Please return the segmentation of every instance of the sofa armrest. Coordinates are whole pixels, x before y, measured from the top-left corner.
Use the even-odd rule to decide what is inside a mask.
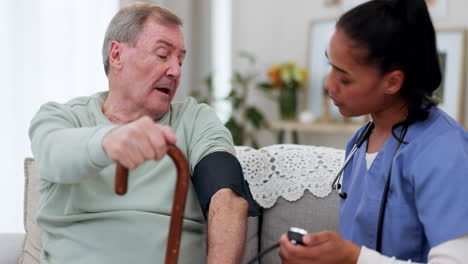
[[[19,260],[22,250],[22,244],[24,239],[25,233],[0,233],[0,263],[5,264],[17,264]]]

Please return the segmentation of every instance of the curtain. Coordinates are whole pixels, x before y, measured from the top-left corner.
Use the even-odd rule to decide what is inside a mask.
[[[23,232],[22,216],[23,212],[23,159],[31,155],[29,139],[27,133],[30,121],[41,105],[49,101],[65,102],[74,97],[92,94],[107,89],[107,80],[103,68],[101,50],[105,30],[112,17],[119,9],[119,0],[0,0],[0,50],[2,57],[0,64],[0,85],[1,89],[0,104],[0,112],[2,119],[0,123],[0,163],[2,167],[0,201],[0,208],[2,215],[0,219],[0,232]]]

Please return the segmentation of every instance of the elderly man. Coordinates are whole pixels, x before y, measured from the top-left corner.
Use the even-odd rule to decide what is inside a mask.
[[[64,104],[48,103],[43,105],[32,121],[29,133],[42,180],[40,188],[42,195],[37,219],[44,232],[41,263],[162,263],[164,259],[176,172],[171,160],[165,155],[168,144],[177,144],[189,160],[193,184],[190,188],[185,212],[179,262],[184,263],[239,263],[244,245],[247,214],[256,214],[256,209],[242,175],[241,167],[235,158],[231,136],[210,107],[197,104],[192,98],[181,102],[172,102],[180,81],[181,68],[186,52],[179,18],[166,9],[146,3],[135,3],[120,10],[112,20],[107,30],[103,48],[104,65],[109,82],[109,91],[86,97],[76,98]],[[130,168],[128,194],[118,197],[113,191],[116,162]]]

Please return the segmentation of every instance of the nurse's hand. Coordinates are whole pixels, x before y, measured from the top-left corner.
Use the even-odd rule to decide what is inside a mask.
[[[344,264],[356,264],[360,253],[361,248],[349,241],[342,238],[338,233],[330,231],[324,231],[322,232],[305,235],[303,239],[304,246],[292,244],[288,239],[286,234],[283,235],[280,240],[280,250],[279,254],[283,264],[313,264],[317,263],[324,264],[333,264],[337,263]]]

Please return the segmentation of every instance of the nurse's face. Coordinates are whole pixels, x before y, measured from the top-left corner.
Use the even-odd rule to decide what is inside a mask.
[[[366,50],[357,46],[355,42],[348,38],[344,31],[337,29],[331,39],[327,51],[327,55],[332,68],[325,81],[325,88],[329,91],[329,95],[339,110],[341,114],[347,117],[357,116],[384,111],[387,108],[394,102],[393,98],[401,86],[396,90],[391,90],[390,73],[382,74],[377,67],[361,63],[357,59],[366,54]]]

